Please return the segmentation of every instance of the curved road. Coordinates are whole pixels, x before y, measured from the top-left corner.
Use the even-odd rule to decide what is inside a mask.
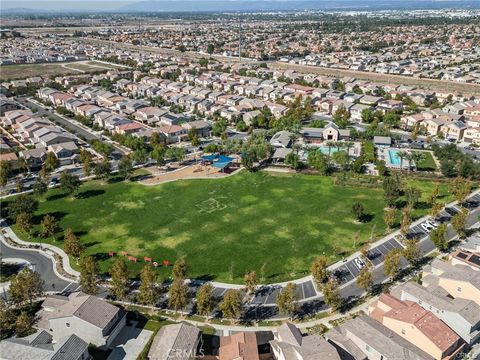
[[[0,241],[0,250],[3,259],[12,258],[18,258],[23,259],[31,263],[35,271],[37,271],[45,282],[45,291],[51,291],[62,292],[66,290],[72,291],[78,288],[78,284],[64,280],[56,275],[53,268],[54,264],[50,258],[38,252],[25,249],[18,249],[9,247],[2,241]]]

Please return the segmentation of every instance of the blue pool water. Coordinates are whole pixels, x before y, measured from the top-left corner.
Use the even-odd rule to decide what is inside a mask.
[[[319,146],[318,149],[321,152],[326,155],[330,154],[331,155],[332,155],[338,151],[338,148],[336,147],[331,147],[330,150],[328,146]],[[341,147],[340,150],[343,150]]]
[[[401,162],[401,160],[397,153],[398,153],[399,150],[394,149],[390,149],[389,151],[388,149],[389,159],[391,164],[400,166]]]

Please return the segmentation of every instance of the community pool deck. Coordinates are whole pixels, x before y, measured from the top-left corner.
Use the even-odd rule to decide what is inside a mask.
[[[397,148],[388,147],[384,148],[378,148],[378,157],[384,160],[388,168],[400,170],[406,169],[407,170],[415,168],[415,161],[409,161],[405,158],[402,160],[398,155],[399,151],[404,151],[410,154],[410,151],[406,150],[407,151]]]

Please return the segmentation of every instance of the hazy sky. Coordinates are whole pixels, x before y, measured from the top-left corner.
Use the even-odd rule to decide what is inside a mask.
[[[19,8],[23,8],[45,10],[88,10],[95,9],[101,11],[115,10],[123,6],[145,0],[141,0],[70,0],[0,0],[0,9]],[[477,0],[418,0],[419,3],[441,3],[445,1],[452,3],[462,4],[471,3],[476,4]],[[239,1],[247,1],[258,2],[258,0],[206,0],[209,1],[216,1],[224,3]],[[355,3],[358,1],[359,6],[363,2],[376,2],[372,0],[350,0],[349,3]],[[180,4],[185,1],[179,0],[153,0],[156,1],[163,1]],[[328,2],[332,0],[303,0],[308,2],[310,1],[314,3]],[[387,0],[388,3],[402,3],[403,0]],[[295,1],[296,0],[274,0],[272,1],[283,2]],[[336,3],[349,0],[333,0]],[[195,1],[202,2],[202,0],[192,0]],[[267,2],[270,0],[262,0]]]
[[[80,0],[76,1],[68,0],[51,0],[47,1],[43,0],[18,1],[12,0],[0,0],[1,8],[27,8],[36,9],[53,10],[66,9],[64,10],[73,9],[91,9],[93,8],[101,10],[109,10],[118,8],[123,5],[136,2],[136,0],[104,0],[100,1],[90,0]]]

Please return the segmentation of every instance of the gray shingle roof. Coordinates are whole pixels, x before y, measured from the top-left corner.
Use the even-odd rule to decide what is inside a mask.
[[[182,324],[177,324],[169,325],[162,327],[155,337],[152,343],[148,356],[150,359],[161,360],[168,360],[173,359],[173,356],[169,356],[171,350],[175,350],[175,360],[186,360],[190,358],[181,356],[187,354],[191,350],[195,351],[198,338],[200,333],[199,329],[193,326],[181,323]]]
[[[67,360],[80,359],[82,355],[88,347],[88,344],[76,335],[71,335],[71,336],[56,344],[55,345],[55,353],[50,360]]]

